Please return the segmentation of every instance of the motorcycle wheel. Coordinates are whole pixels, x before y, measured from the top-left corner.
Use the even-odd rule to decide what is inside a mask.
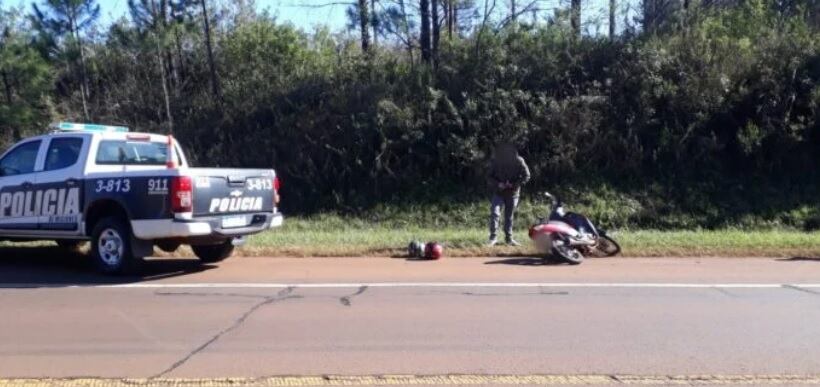
[[[553,240],[552,248],[552,252],[553,256],[559,258],[563,261],[572,265],[576,265],[581,263],[584,261],[584,257],[582,253],[577,249],[572,247],[565,243],[565,241],[560,239]]]
[[[598,243],[595,249],[604,257],[611,257],[616,255],[621,252],[621,248],[619,244],[613,239],[605,235],[601,235],[598,239]]]

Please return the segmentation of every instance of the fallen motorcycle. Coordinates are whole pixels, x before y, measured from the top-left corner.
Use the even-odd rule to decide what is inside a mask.
[[[594,255],[608,257],[616,255],[621,251],[619,244],[602,230],[597,229],[588,218],[580,214],[566,211],[561,200],[547,192],[543,194],[551,201],[551,210],[548,217],[540,217],[537,222],[530,227],[529,235],[539,252],[544,254],[544,259],[555,258],[570,264],[581,264],[586,256]]]

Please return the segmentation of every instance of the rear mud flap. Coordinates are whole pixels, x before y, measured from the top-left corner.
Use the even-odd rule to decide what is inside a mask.
[[[154,245],[153,241],[139,239],[132,235],[131,238],[131,245],[132,253],[134,257],[145,257],[152,256],[153,254]]]

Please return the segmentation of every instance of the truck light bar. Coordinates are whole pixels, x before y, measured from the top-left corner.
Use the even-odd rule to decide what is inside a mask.
[[[51,130],[69,132],[75,131],[98,132],[112,132],[125,133],[129,131],[128,127],[118,126],[114,126],[95,124],[74,123],[68,122],[58,122],[53,124],[50,126]]]

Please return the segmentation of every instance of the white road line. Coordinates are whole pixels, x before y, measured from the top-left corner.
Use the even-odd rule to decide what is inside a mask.
[[[174,288],[224,288],[245,289],[286,288],[290,287],[301,288],[357,288],[365,286],[372,288],[532,288],[537,287],[560,288],[657,288],[690,289],[719,288],[764,289],[786,288],[790,287],[803,288],[820,288],[820,283],[792,284],[770,283],[594,283],[572,282],[567,283],[553,282],[540,283],[528,282],[514,282],[510,283],[500,282],[489,283],[485,282],[358,282],[354,283],[136,283],[114,284],[37,284],[0,284],[0,289],[5,288],[98,288],[121,289],[151,289]]]

